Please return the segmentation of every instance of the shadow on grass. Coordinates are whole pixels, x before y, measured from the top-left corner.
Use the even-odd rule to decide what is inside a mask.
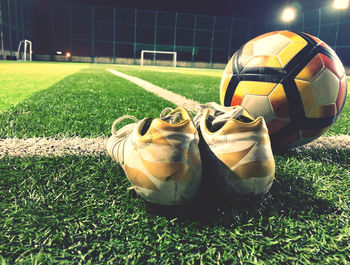
[[[183,221],[189,220],[197,222],[204,225],[219,225],[232,227],[246,223],[251,219],[259,220],[261,218],[265,220],[272,216],[276,217],[289,217],[293,219],[314,219],[321,215],[337,212],[336,206],[330,201],[317,197],[316,192],[311,182],[301,176],[290,175],[288,176],[282,175],[276,172],[276,178],[272,187],[268,193],[262,196],[238,196],[234,198],[224,198],[216,196],[210,190],[208,186],[202,188],[196,199],[187,205],[168,207],[145,203],[147,211],[152,214],[164,216],[170,219],[177,218]]]
[[[3,188],[0,198],[6,208],[13,204],[13,198],[23,201],[31,202],[30,206],[22,203],[22,214],[34,215],[41,211],[43,216],[49,216],[60,221],[68,216],[76,218],[100,219],[101,212],[114,212],[107,219],[119,212],[118,218],[127,218],[126,215],[141,212],[155,216],[163,216],[170,220],[177,217],[179,223],[192,223],[202,225],[224,226],[232,228],[250,222],[257,223],[261,221],[267,221],[271,218],[290,218],[296,220],[316,220],[319,215],[335,213],[339,210],[334,203],[319,197],[313,183],[309,180],[292,172],[283,174],[287,170],[277,168],[276,179],[269,193],[261,197],[239,197],[231,199],[216,197],[206,179],[195,200],[186,205],[173,207],[148,204],[142,199],[131,198],[125,189],[130,185],[121,169],[117,167],[107,156],[83,157],[68,156],[66,157],[40,158],[13,158],[7,157],[0,159],[0,171],[5,176],[0,183],[0,190]],[[41,202],[34,201],[29,195],[33,193],[42,198]],[[62,195],[57,197],[57,193]],[[30,212],[35,209],[35,213]]]
[[[87,68],[68,76],[44,90],[36,92],[30,97],[10,109],[0,113],[0,138],[17,137],[21,138],[38,137],[71,137],[75,136],[86,137],[96,137],[110,134],[110,126],[116,118],[126,114],[134,115],[138,118],[142,118],[146,116],[154,117],[158,117],[160,112],[166,107],[175,107],[172,103],[160,98],[153,94],[124,79],[115,76],[100,68]]]
[[[350,149],[329,149],[321,148],[323,149],[316,148],[308,149],[301,147],[296,149],[290,150],[284,153],[280,154],[283,157],[292,157],[298,160],[311,161],[326,163],[331,164],[335,164],[344,167],[350,167]]]

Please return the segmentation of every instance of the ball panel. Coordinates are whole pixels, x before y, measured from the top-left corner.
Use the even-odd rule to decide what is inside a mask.
[[[317,106],[313,91],[311,83],[306,81],[300,80],[295,80],[303,105],[304,113],[305,111],[305,116],[309,118],[313,118],[313,109]]]
[[[267,127],[268,129],[270,134],[275,132],[286,126],[289,122],[290,121],[281,120],[276,118],[276,119],[271,120],[268,124],[267,122]]]
[[[300,139],[300,136],[298,131],[291,134],[291,135],[282,139],[283,140],[276,141],[272,143],[274,147],[289,147],[295,142]]]
[[[240,62],[242,66],[245,66],[248,62],[253,56],[253,48],[254,44],[253,42],[249,42],[243,46],[242,51],[240,58]]]
[[[346,97],[347,85],[347,80],[345,75],[341,80],[338,93],[336,101],[337,110],[338,114],[341,110],[345,102]]]
[[[323,54],[320,54],[324,63],[326,67],[340,79],[345,75],[345,70],[341,62],[337,59],[332,59],[327,56]]]
[[[271,93],[271,91],[278,85],[275,83],[266,82],[248,81],[241,81],[240,84],[242,85],[245,92],[245,94],[256,95],[262,95],[266,96]]]
[[[242,106],[249,110],[250,113],[255,117],[263,116],[265,120],[266,124],[267,123],[276,117],[273,111],[269,100],[267,96],[247,95],[245,95],[243,100],[242,102]]]
[[[275,31],[267,33],[266,33],[256,37],[249,41],[250,42],[254,42],[269,36],[271,36],[279,33],[281,31]]]
[[[327,131],[330,127],[325,127],[327,128],[317,129],[303,129],[301,130],[301,134],[303,138],[307,138],[318,137]]]
[[[335,115],[336,115],[337,111],[336,104],[329,104],[331,105],[327,105],[317,106],[309,113],[310,117],[315,118],[331,117]]]
[[[284,36],[279,34],[273,34],[275,35],[268,36],[264,38],[254,41],[253,52],[253,56],[272,56],[277,55],[286,47],[292,42],[291,40]]]
[[[308,45],[307,44],[307,41],[303,38],[297,34],[293,32],[289,31],[281,31],[278,33],[286,37],[292,41],[292,42],[297,43],[305,44],[304,46]]]
[[[244,97],[245,95],[244,88],[243,90],[242,82],[240,82],[237,86],[233,97],[232,99],[231,106],[241,105]]]
[[[273,90],[269,96],[268,96],[276,117],[284,119],[289,119],[289,115],[288,108],[289,108],[288,103],[286,99],[286,95],[283,87],[282,84],[278,84],[274,90]]]
[[[338,92],[339,88],[339,83],[340,81],[338,77],[325,67],[311,82],[313,91],[317,105],[328,105],[336,102]]]
[[[307,81],[311,81],[316,75],[319,71],[321,71],[324,66],[324,64],[321,56],[319,54],[315,56],[305,67],[296,77],[298,79]]]
[[[305,43],[301,43],[293,42],[290,44],[280,52],[278,56],[282,65],[282,67],[286,66],[295,56],[295,55],[303,49],[307,44],[305,41]]]
[[[281,68],[282,66],[282,65],[277,56],[254,56],[249,59],[247,63],[244,67],[244,69],[251,67],[255,68],[257,67],[261,68],[264,67]]]
[[[233,57],[235,56],[232,56],[228,62],[225,68],[224,73],[226,75],[232,75],[233,73]]]

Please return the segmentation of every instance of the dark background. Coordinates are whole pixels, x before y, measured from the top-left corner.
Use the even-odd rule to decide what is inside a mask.
[[[258,0],[245,0],[240,1],[232,0],[195,1],[185,0],[172,1],[100,0],[0,0],[3,15],[1,29],[4,35],[4,50],[10,51],[12,57],[17,49],[19,41],[25,39],[33,40],[33,50],[34,56],[40,54],[50,55],[46,60],[55,60],[54,56],[58,50],[64,52],[69,51],[76,60],[88,60],[95,63],[95,58],[103,57],[112,58],[114,63],[119,58],[133,58],[136,64],[142,50],[153,50],[174,51],[178,52],[178,61],[216,63],[226,63],[235,51],[247,41],[259,35],[270,31],[287,29],[298,32],[302,31],[318,37],[334,48],[345,64],[350,65],[350,9],[337,11],[331,7],[333,0],[268,1]],[[286,6],[293,6],[298,9],[297,19],[289,24],[282,22],[280,18],[282,11]],[[166,60],[170,59],[157,54],[157,59]]]
[[[89,5],[110,6],[128,8],[132,8],[152,10],[177,12],[202,14],[233,17],[244,18],[269,18],[278,15],[278,12],[284,7],[288,5],[300,5],[303,10],[308,10],[326,6],[332,4],[332,0],[308,0],[292,1],[270,0],[243,0],[239,1],[235,0],[205,0],[201,1],[181,0],[175,0],[171,1],[167,0],[153,0],[149,1],[145,0],[69,0],[53,0],[56,2],[72,3],[76,4]],[[46,0],[40,0],[40,6],[44,3],[50,2]]]
[[[35,50],[38,53],[52,53],[50,34],[51,30],[50,10],[51,6],[77,5],[88,6],[93,5],[99,7],[108,6],[122,8],[129,8],[143,10],[151,10],[198,14],[221,16],[249,19],[261,19],[270,20],[279,17],[284,7],[292,5],[298,8],[302,11],[319,8],[324,6],[331,5],[332,0],[315,0],[285,1],[271,0],[267,1],[261,0],[247,0],[243,1],[231,0],[220,0],[200,1],[180,0],[174,1],[162,0],[164,1],[156,0],[151,1],[143,0],[85,0],[36,0],[35,4],[34,39],[36,45]],[[66,12],[58,13],[54,15],[57,29],[60,19],[62,23],[61,28],[67,28],[67,21]],[[54,34],[56,38],[55,42],[60,39],[64,38],[64,36],[57,36],[60,30],[56,29]],[[80,50],[84,53],[89,53],[89,51]],[[83,8],[80,13],[85,14]],[[81,43],[80,47],[84,47],[84,43]],[[63,45],[67,51],[67,45]],[[242,31],[246,30],[243,25]],[[75,14],[80,11],[75,10]],[[86,28],[89,26],[86,23]],[[265,32],[262,29],[261,33]],[[188,58],[183,59],[188,61]],[[78,31],[85,31],[83,29]]]

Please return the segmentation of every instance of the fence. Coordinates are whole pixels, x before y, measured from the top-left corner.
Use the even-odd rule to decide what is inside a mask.
[[[26,39],[32,39],[33,17],[33,9],[32,2],[27,0],[0,0],[0,56],[5,57],[5,55],[13,57],[20,41]]]
[[[317,37],[324,41],[334,49],[342,60],[344,64],[350,66],[350,36],[349,32],[350,28],[350,10],[336,10],[331,7],[325,7],[317,9],[303,12],[297,18],[294,22],[288,25],[282,24],[277,20],[267,22],[267,28],[271,30],[275,30],[283,28],[295,31],[299,31],[308,33]]]
[[[49,48],[46,53],[54,54],[58,51],[69,51],[74,56],[89,56],[91,62],[95,62],[96,57],[110,57],[112,62],[116,62],[116,58],[130,58],[134,64],[140,57],[141,50],[177,51],[179,61],[198,62],[203,62],[211,64],[218,63],[226,63],[229,57],[243,44],[248,40],[262,33],[274,30],[287,29],[306,32],[319,37],[335,49],[345,64],[350,65],[350,35],[346,32],[350,27],[350,16],[349,11],[336,11],[330,8],[324,8],[301,13],[296,21],[291,24],[282,24],[277,20],[264,21],[215,16],[129,9],[81,5],[65,5],[52,1],[49,7],[49,29],[45,36],[37,36],[33,42],[46,41]],[[19,40],[31,37],[31,14],[25,6],[33,0],[0,0],[3,15],[1,24],[3,28],[5,49],[12,51],[17,47]]]
[[[129,9],[88,6],[66,6],[51,6],[51,53],[64,48],[74,55],[81,56],[91,55],[92,61],[97,57],[112,57],[114,62],[116,57],[139,58],[142,50],[177,51],[179,61],[199,61],[212,63],[217,62],[226,62],[228,57],[232,55],[233,51],[254,34],[252,30],[253,20],[248,20],[232,18],[200,15],[187,14]]]

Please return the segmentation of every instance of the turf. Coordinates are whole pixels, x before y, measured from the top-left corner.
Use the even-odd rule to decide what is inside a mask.
[[[203,103],[214,101],[220,104],[219,97],[219,93],[220,81],[223,70],[214,70],[211,75],[210,75],[203,70],[199,70],[198,73],[189,70],[185,71],[181,69],[164,68],[158,67],[123,66],[118,66],[114,68],[126,74],[138,77],[186,97]],[[325,135],[349,134],[350,130],[350,95],[348,92],[347,101],[342,112],[337,121]],[[348,80],[348,88],[350,84]]]
[[[0,161],[0,171],[5,178],[0,178],[1,191],[0,196],[0,252],[6,262],[35,264],[64,263],[123,264],[238,264],[293,264],[345,264],[349,259],[349,192],[349,170],[350,154],[348,150],[342,152],[294,154],[276,156],[277,176],[271,190],[263,199],[240,198],[230,201],[216,198],[208,192],[189,205],[180,207],[158,207],[147,204],[127,191],[128,182],[119,168],[107,156],[97,157],[17,158],[5,158]]]
[[[106,156],[13,158],[7,157],[0,159],[0,259],[2,263],[47,264],[57,263],[68,264],[76,263],[111,264],[340,264],[349,263],[350,220],[350,150],[313,150],[293,152],[276,156],[276,179],[269,193],[262,198],[237,198],[230,200],[215,197],[210,188],[203,186],[201,192],[194,202],[180,207],[161,207],[148,204],[128,191],[129,184],[122,170]],[[105,71],[113,66],[90,66],[77,72],[68,69],[71,65],[67,64],[67,75],[58,79],[47,87],[10,106],[0,114],[0,137],[71,136],[93,137],[103,135],[110,136],[110,125],[119,115],[130,114],[142,118],[146,116],[157,117],[162,109],[173,105],[134,85]],[[207,74],[207,70],[177,69],[149,67],[137,73],[138,67],[116,66],[123,72],[132,70],[136,75],[170,90],[179,84],[177,93],[199,97],[206,103],[205,94],[194,95],[193,84],[197,85],[196,89],[214,93],[211,83],[220,82],[218,71]],[[349,98],[341,116],[329,133],[336,134],[343,133],[349,135],[349,122],[350,103]],[[20,78],[21,73],[11,75],[13,79]],[[218,96],[216,84],[215,95]],[[1,93],[0,99],[6,95]]]
[[[140,119],[147,117],[158,117],[161,111],[166,107],[176,107],[171,103],[162,99],[123,79],[115,76],[99,68],[84,69],[77,73],[70,75],[46,89],[35,93],[29,98],[8,110],[4,111],[0,114],[0,138],[13,137],[46,137],[50,136],[63,137],[70,137],[75,135],[83,137],[94,137],[103,135],[110,136],[110,127],[114,120],[119,117],[126,114],[133,115]]]
[[[146,67],[131,67],[119,66],[113,68],[129,75],[135,76],[150,82],[168,90],[184,96],[187,98],[203,103],[214,101],[219,103],[219,91],[221,75],[216,71],[210,75],[205,73],[210,71],[199,70],[198,72],[188,71],[186,72],[182,69],[170,69],[166,72],[160,68]]]
[[[34,62],[30,63],[0,62],[0,88],[1,93],[0,100],[0,112],[11,107],[28,98],[35,92],[45,89],[51,86],[68,75],[78,71],[89,66],[86,64],[74,64],[52,63],[36,63]]]

